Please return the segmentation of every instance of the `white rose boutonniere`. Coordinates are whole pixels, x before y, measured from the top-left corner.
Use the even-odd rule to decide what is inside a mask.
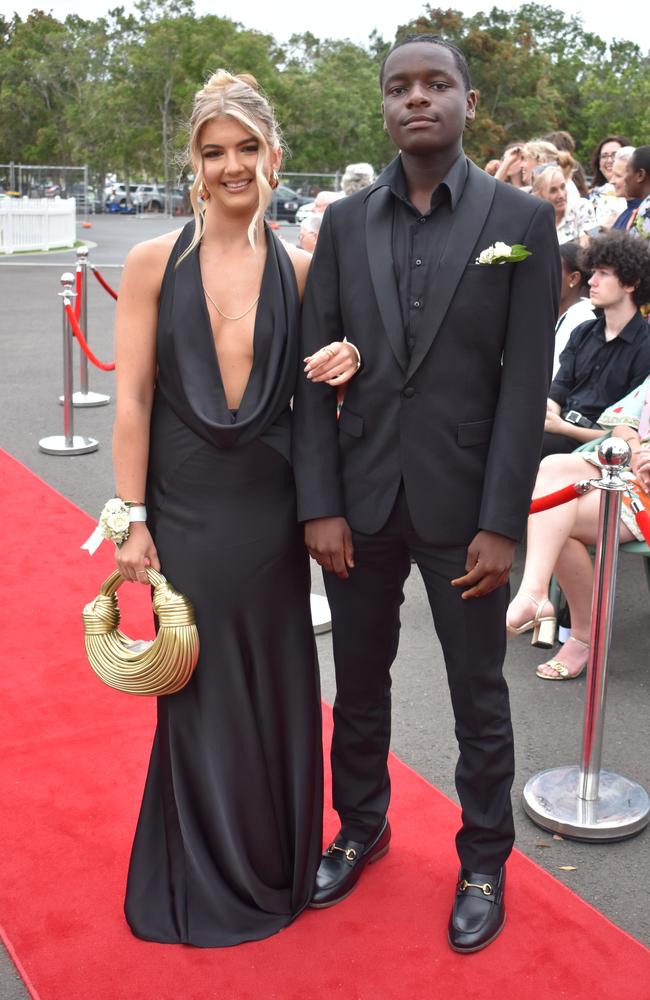
[[[524,260],[533,254],[522,244],[517,244],[510,246],[502,242],[496,242],[495,244],[483,250],[476,259],[476,264],[485,265],[509,263],[515,263]]]

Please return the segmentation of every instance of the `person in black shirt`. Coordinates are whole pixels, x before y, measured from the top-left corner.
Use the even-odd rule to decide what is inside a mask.
[[[580,444],[599,436],[602,432],[596,421],[599,414],[642,382],[650,371],[650,329],[638,310],[650,297],[650,247],[625,233],[612,232],[594,239],[582,253],[582,266],[593,273],[589,281],[591,303],[604,311],[600,318],[580,324],[573,332],[560,358],[560,367],[549,389],[542,456],[573,451]]]
[[[421,571],[445,660],[460,749],[456,778],[463,820],[456,839],[459,862],[447,939],[454,950],[469,954],[492,943],[505,921],[505,865],[515,839],[510,793],[514,770],[513,738],[503,665],[509,569],[526,521],[542,437],[560,285],[559,251],[551,205],[490,177],[464,156],[461,135],[475,114],[476,97],[463,53],[437,36],[419,35],[404,38],[388,52],[381,71],[382,107],[387,132],[399,152],[373,185],[329,206],[322,223],[302,312],[303,357],[338,333],[358,345],[364,364],[337,417],[321,386],[299,379],[294,396],[294,469],[307,549],[322,567],[332,615],[337,686],[332,749],[333,801],[342,825],[322,857],[311,906],[326,907],[342,901],[354,889],[367,866],[385,855],[390,843],[388,756],[391,724],[390,671],[398,649],[403,586],[414,559]],[[530,252],[524,260],[512,249],[520,243]]]

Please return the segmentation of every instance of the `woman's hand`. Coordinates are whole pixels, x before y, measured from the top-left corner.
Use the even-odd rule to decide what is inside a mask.
[[[348,382],[356,373],[361,365],[358,352],[354,346],[346,342],[332,342],[319,350],[313,355],[304,359],[306,377],[312,382],[324,382],[333,386],[340,386]]]
[[[632,454],[631,467],[641,487],[646,494],[650,494],[650,446],[647,445]]]
[[[116,564],[124,579],[130,582],[149,583],[145,568],[150,567],[159,571],[161,567],[156,548],[145,522],[132,522],[130,526],[129,538],[115,551]]]

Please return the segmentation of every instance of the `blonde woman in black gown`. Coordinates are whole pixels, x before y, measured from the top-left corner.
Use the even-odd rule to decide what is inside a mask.
[[[191,122],[190,153],[195,175],[192,197],[195,219],[181,230],[136,246],[128,256],[120,289],[116,341],[118,387],[114,445],[116,493],[124,500],[146,504],[147,521],[133,524],[129,538],[117,552],[117,563],[126,579],[146,583],[145,566],[158,567],[194,604],[202,646],[193,680],[178,694],[158,699],[158,722],[129,871],[124,912],[135,935],[148,940],[216,947],[264,938],[287,926],[309,902],[321,849],[322,774],[319,682],[310,615],[308,559],[296,517],[293,478],[290,464],[291,398],[301,362],[298,356],[298,316],[310,255],[282,243],[262,221],[283,155],[273,112],[251,77],[234,77],[220,69],[196,95]],[[331,344],[313,361],[313,378],[340,385],[357,370],[356,357],[349,345]]]

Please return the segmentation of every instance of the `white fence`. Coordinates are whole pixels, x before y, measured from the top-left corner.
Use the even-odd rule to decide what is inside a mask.
[[[56,198],[51,199],[3,198],[0,202],[0,254],[34,250],[46,250],[62,247],[73,247],[75,243],[76,231],[75,198],[64,199]]]

